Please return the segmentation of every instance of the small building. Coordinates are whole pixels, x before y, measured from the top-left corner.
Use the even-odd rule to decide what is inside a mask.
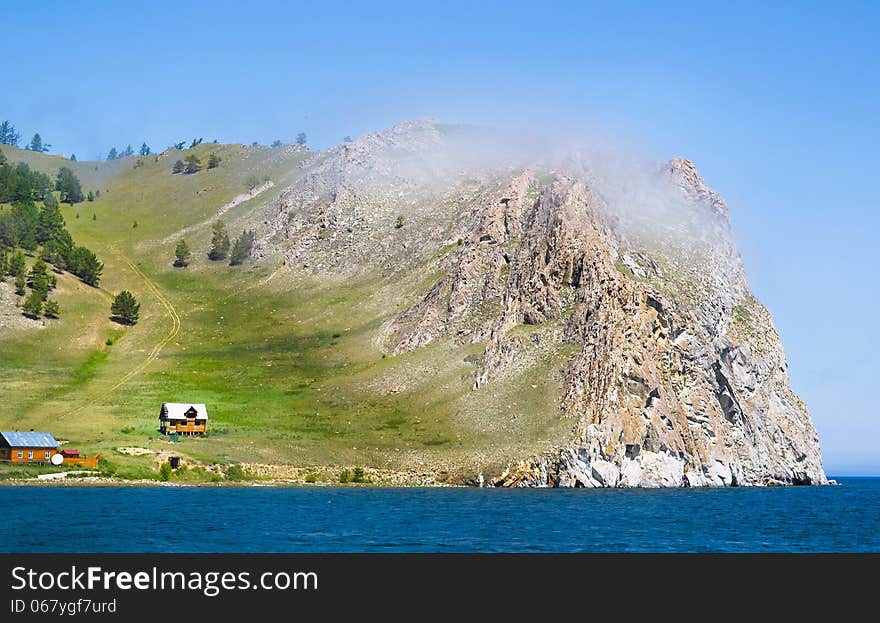
[[[205,434],[208,418],[206,404],[180,403],[163,403],[161,409],[159,417],[160,423],[160,432],[167,435],[175,432],[181,434]]]
[[[19,432],[0,432],[0,461],[15,463],[51,463],[52,456],[56,454],[59,444],[49,432]]]

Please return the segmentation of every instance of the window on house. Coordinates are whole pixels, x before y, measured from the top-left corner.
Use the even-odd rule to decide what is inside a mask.
[[[28,453],[28,457],[29,459],[33,459],[34,455],[33,450],[29,450]]]
[[[45,458],[48,459],[50,458],[50,451],[46,450],[48,451],[45,451]]]
[[[17,453],[17,458],[23,458],[23,452],[22,450],[18,450]]]

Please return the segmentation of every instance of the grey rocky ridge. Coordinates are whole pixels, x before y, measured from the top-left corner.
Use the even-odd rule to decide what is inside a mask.
[[[728,486],[826,483],[817,436],[804,404],[789,387],[786,359],[769,313],[751,293],[730,227],[728,208],[687,159],[676,158],[663,165],[644,165],[573,149],[544,149],[491,132],[428,121],[408,122],[313,155],[303,163],[301,175],[264,214],[255,255],[276,255],[292,270],[343,280],[378,271],[388,283],[413,273],[430,277],[401,309],[389,309],[377,338],[391,358],[435,344],[477,344],[482,348],[469,381],[472,403],[531,374],[552,375],[560,384],[552,407],[567,424],[568,434],[516,457],[486,478],[498,486],[618,487]],[[490,422],[497,415],[488,405],[479,416]]]

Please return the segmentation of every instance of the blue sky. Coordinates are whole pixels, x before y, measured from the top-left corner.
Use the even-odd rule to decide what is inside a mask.
[[[177,2],[113,3],[22,3],[4,12],[4,33],[0,46],[5,68],[0,97],[0,119],[11,119],[28,139],[37,130],[58,152],[86,159],[145,140],[156,149],[195,137],[241,142],[291,140],[302,130],[316,148],[406,119],[429,116],[450,122],[521,126],[551,121],[596,127],[656,159],[687,156],[728,202],[752,287],[772,312],[787,352],[793,386],[806,400],[820,434],[827,470],[831,474],[880,474],[878,399],[869,391],[877,381],[880,338],[875,250],[879,247],[877,175],[880,170],[880,3],[595,3],[393,3]]]

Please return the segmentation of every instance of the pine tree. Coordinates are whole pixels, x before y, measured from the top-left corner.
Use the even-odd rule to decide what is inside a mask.
[[[40,301],[45,299],[49,290],[49,277],[47,264],[41,259],[37,259],[31,269],[28,281],[28,285],[36,292],[40,293]]]
[[[230,265],[233,266],[242,264],[244,260],[250,256],[255,240],[255,232],[245,230],[235,241],[230,259]]]
[[[42,310],[43,302],[43,295],[35,289],[26,299],[22,306],[23,313],[27,316],[35,319],[38,318]]]
[[[139,304],[131,293],[126,290],[124,290],[115,297],[111,307],[111,313],[113,320],[124,324],[133,325],[137,323],[139,316]]]
[[[87,284],[93,286],[97,286],[104,267],[92,251],[85,247],[76,247],[70,253],[68,270]]]
[[[304,146],[306,145],[307,139],[306,135],[303,131],[297,135],[296,139],[296,143],[299,145]]]
[[[134,151],[131,145],[129,144],[121,154],[121,157],[128,157],[133,155]]]
[[[189,248],[185,240],[180,240],[177,245],[175,251],[175,256],[174,267],[184,267],[188,266],[191,253]]]
[[[113,147],[108,154],[107,159],[108,161],[115,160],[119,158],[119,155],[116,148],[114,147]]]
[[[71,169],[67,167],[61,167],[57,176],[55,186],[55,190],[60,192],[62,202],[72,204],[82,202],[84,198],[80,182]]]
[[[280,140],[276,140],[272,142],[271,147],[273,148],[277,148],[282,146],[282,142]]]
[[[209,157],[207,163],[208,169],[213,169],[218,167],[222,159],[217,155],[212,153]]]
[[[46,317],[53,318],[58,318],[60,315],[60,307],[57,301],[53,299],[45,300],[44,308],[43,312]]]
[[[87,201],[92,202],[94,201],[95,197],[93,191],[90,190],[88,193],[87,197]]]
[[[70,157],[70,159],[72,162],[76,162],[77,160],[75,153],[72,153]]]
[[[172,169],[172,173],[175,174],[181,173],[184,169],[184,162],[178,159],[174,164]]]
[[[0,144],[12,146],[17,146],[20,139],[20,133],[17,132],[14,126],[10,121],[7,120],[0,123]]]
[[[229,251],[230,243],[226,228],[222,221],[217,220],[212,227],[212,246],[207,257],[212,260],[222,260],[226,258]]]
[[[48,151],[49,145],[44,145],[39,133],[36,133],[32,138],[31,142],[28,144],[27,149],[32,151],[39,152],[44,152]]]
[[[184,174],[191,174],[196,173],[201,170],[201,164],[199,159],[195,154],[191,154],[184,159],[186,164],[184,170]]]
[[[97,214],[93,213],[93,217],[92,220],[95,221],[97,220],[96,215]]]
[[[151,153],[151,148],[144,142],[141,147],[139,151],[139,155],[142,156],[149,156]]]
[[[59,242],[65,239],[66,228],[64,219],[53,196],[49,195],[53,199],[50,201],[46,201],[39,212],[36,235],[37,235],[37,242],[44,245],[49,242]]]
[[[15,293],[20,296],[25,294],[26,288],[26,279],[23,272],[16,275],[15,282],[14,281],[15,289]]]
[[[9,266],[9,274],[17,276],[25,274],[26,266],[26,261],[23,252],[17,251],[11,258]]]

